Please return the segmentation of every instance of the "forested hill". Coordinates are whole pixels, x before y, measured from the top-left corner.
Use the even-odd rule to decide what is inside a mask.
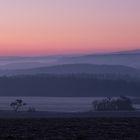
[[[82,75],[78,74],[80,75],[58,75],[60,76],[54,75],[48,75],[20,76],[4,77],[0,77],[0,96],[41,96],[62,97],[81,97],[102,96],[117,96],[121,95],[138,96],[140,95],[140,80],[138,79],[132,79],[128,77],[124,77],[124,78],[120,77],[116,78],[108,78],[105,76],[99,76],[100,78],[96,77],[98,76],[90,75]]]

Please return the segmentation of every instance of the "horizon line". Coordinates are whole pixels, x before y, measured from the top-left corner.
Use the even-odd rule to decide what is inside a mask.
[[[96,55],[105,54],[109,54],[114,53],[112,54],[117,53],[129,52],[133,51],[131,52],[136,51],[140,51],[140,48],[136,48],[134,49],[125,49],[121,50],[109,51],[98,51],[94,52],[96,51],[91,52],[87,52],[83,53],[84,52],[74,53],[67,53],[69,52],[64,53],[52,54],[54,53],[50,54],[31,54],[25,55],[27,54],[23,54],[15,55],[17,54],[9,55],[0,55],[0,57],[54,57],[69,56],[75,56],[79,55],[77,56],[86,55],[92,55],[90,54]]]

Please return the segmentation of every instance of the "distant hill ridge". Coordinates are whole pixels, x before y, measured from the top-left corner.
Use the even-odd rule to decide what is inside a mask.
[[[77,74],[81,73],[90,74],[113,74],[126,75],[135,76],[139,76],[140,74],[139,70],[136,69],[131,67],[119,65],[104,65],[86,64],[66,64],[62,65],[51,66],[35,68],[23,70],[1,70],[0,72],[0,76],[5,75],[24,75],[43,74]]]
[[[65,58],[64,62],[67,63],[87,63],[91,64],[106,65],[122,65],[131,67],[140,69],[140,50],[135,50],[131,51],[126,51],[110,53],[93,54],[84,55],[80,56],[71,57],[67,58]]]
[[[136,49],[134,50],[130,50],[117,52],[115,53],[119,54],[140,54],[140,49]]]
[[[1,70],[12,69],[26,69],[42,67],[59,65],[66,64],[86,64],[105,65],[121,65],[135,68],[140,69],[140,49],[136,49],[138,50],[125,51],[108,53],[97,53],[82,55],[65,55],[59,56],[61,55],[55,56],[42,56],[24,57],[0,57],[0,68]]]
[[[70,73],[118,73],[118,74],[120,73],[125,74],[134,73],[138,73],[138,70],[134,68],[129,67],[120,65],[103,65],[87,64],[62,64],[64,65],[59,65],[47,67],[42,67],[38,68],[30,69],[30,71],[47,73],[51,73],[62,74],[67,73],[65,74]]]

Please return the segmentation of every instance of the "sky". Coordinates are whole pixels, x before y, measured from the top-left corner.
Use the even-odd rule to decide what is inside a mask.
[[[136,49],[140,48],[140,0],[0,0],[0,55],[35,55],[54,54],[81,53],[102,52],[126,50]]]

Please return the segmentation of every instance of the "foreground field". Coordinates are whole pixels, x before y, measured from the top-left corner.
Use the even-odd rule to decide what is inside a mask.
[[[27,118],[29,119],[0,119],[0,140],[139,140],[140,138],[140,118],[55,118],[37,119],[33,119]]]

